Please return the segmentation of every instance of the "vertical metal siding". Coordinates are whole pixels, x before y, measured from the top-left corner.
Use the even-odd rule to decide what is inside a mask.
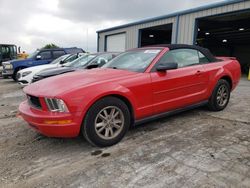
[[[210,16],[224,13],[237,11],[250,8],[250,1],[247,1],[238,3],[235,4],[227,5],[220,7],[209,9],[184,15],[183,14],[180,18],[180,28],[179,26],[180,31],[179,32],[178,43],[193,44],[194,38],[193,39],[194,35],[195,23],[195,19],[202,17]]]
[[[193,44],[194,38],[195,20],[198,18],[209,16],[226,13],[229,12],[237,11],[245,9],[250,9],[250,1],[245,1],[243,2],[226,5],[220,7],[212,8],[205,10],[182,15],[179,16],[179,31],[177,41],[177,43],[192,44]],[[161,25],[172,23],[172,43],[175,43],[176,29],[176,25],[177,17],[175,16],[169,18],[150,22],[136,25],[120,29],[110,31],[101,33],[99,33],[99,50],[100,52],[104,51],[105,43],[105,37],[109,35],[115,34],[117,33],[126,32],[126,49],[134,48],[138,47],[139,30],[145,28]]]
[[[137,25],[121,29],[111,31],[107,32],[99,33],[99,51],[102,52],[105,50],[105,40],[106,36],[124,32],[126,33],[126,49],[129,49],[138,47],[138,44],[139,30],[145,28],[152,27],[160,25],[171,24],[172,22],[173,26],[172,37],[172,41],[174,42],[176,30],[175,32],[175,24],[176,18],[174,17],[166,19],[165,19],[148,23],[142,24]]]

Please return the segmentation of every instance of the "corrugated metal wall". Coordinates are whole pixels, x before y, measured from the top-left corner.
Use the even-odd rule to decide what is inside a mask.
[[[222,7],[212,8],[196,12],[186,14],[179,17],[179,22],[178,26],[179,30],[177,37],[177,43],[192,44],[193,44],[194,39],[195,27],[195,20],[198,18],[204,17],[231,12],[247,9],[250,9],[250,1],[243,1],[245,2],[240,2],[238,3],[221,6]],[[176,16],[165,19],[163,19],[142,24],[135,25],[127,27],[120,29],[104,32],[99,33],[99,51],[102,52],[105,50],[105,40],[106,36],[118,33],[126,32],[126,49],[134,48],[138,47],[139,35],[139,30],[145,28],[161,25],[172,23],[173,24],[172,39],[172,43],[175,43],[176,33],[177,16]]]
[[[204,17],[221,14],[231,12],[237,11],[245,9],[250,9],[250,1],[244,1],[246,2],[242,2],[215,8],[205,10],[192,13],[183,15],[180,16],[179,25],[179,31],[178,38],[177,42],[180,43],[193,44],[194,38],[195,20],[198,18]]]
[[[99,51],[102,52],[104,51],[105,47],[105,38],[106,36],[118,33],[122,33],[125,32],[126,34],[126,49],[129,49],[138,47],[139,28],[140,29],[156,26],[161,25],[172,23],[173,23],[173,29],[172,40],[174,39],[175,35],[175,27],[176,29],[175,22],[176,18],[175,17],[171,17],[173,18],[165,19],[148,23],[144,24],[135,25],[130,27],[128,27],[121,29],[111,31],[102,33],[99,33]]]

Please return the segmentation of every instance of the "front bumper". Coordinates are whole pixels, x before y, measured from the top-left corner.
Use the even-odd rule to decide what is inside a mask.
[[[18,83],[22,86],[26,86],[30,84],[31,83],[29,83],[25,80],[18,80]]]
[[[29,123],[29,125],[37,131],[46,136],[51,137],[74,137],[78,136],[80,131],[81,123],[78,123],[77,118],[73,117],[73,115],[69,113],[57,113],[47,112],[35,109],[31,107],[28,103],[28,101],[25,101],[20,104],[19,108],[19,112],[23,119]],[[55,122],[61,122],[59,121],[63,121],[67,123],[60,124],[52,123]],[[53,122],[51,123],[45,123],[47,122]]]
[[[14,70],[12,69],[3,69],[2,71],[2,75],[5,76],[12,76],[14,74]]]

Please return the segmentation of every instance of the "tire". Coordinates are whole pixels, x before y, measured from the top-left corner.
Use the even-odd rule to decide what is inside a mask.
[[[121,141],[130,126],[130,112],[127,105],[121,100],[115,97],[106,97],[101,99],[91,106],[86,115],[83,122],[82,126],[81,131],[86,140],[91,144],[95,146],[101,147],[105,147],[113,145]],[[112,113],[114,118],[111,118]],[[113,132],[113,137],[112,135]]]
[[[230,85],[227,80],[222,79],[220,80],[219,80],[215,87],[211,96],[208,103],[208,106],[211,111],[220,111],[226,108],[230,99],[230,95],[231,89]],[[224,94],[221,94],[222,93]]]
[[[8,79],[8,76],[3,76],[3,79]]]
[[[15,70],[12,76],[12,79],[17,82],[17,72],[22,69],[20,68],[16,70]]]

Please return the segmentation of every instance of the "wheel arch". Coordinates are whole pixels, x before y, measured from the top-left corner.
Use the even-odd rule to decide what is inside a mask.
[[[127,106],[130,112],[131,118],[131,125],[133,125],[135,120],[135,113],[134,106],[132,102],[129,98],[130,97],[128,97],[121,93],[108,93],[110,94],[106,94],[99,97],[93,102],[92,101],[91,105],[88,106],[88,111],[90,107],[96,102],[104,98],[109,97],[115,97],[123,101]],[[83,121],[84,119],[86,115],[86,113],[83,118]]]
[[[217,80],[219,80],[223,79],[227,81],[228,82],[230,86],[230,91],[232,89],[233,85],[232,79],[229,75],[225,75],[221,77],[219,77],[221,78]]]
[[[93,104],[94,104],[98,101],[104,98],[109,97],[115,97],[123,101],[127,106],[129,110],[131,117],[130,115],[130,120],[131,126],[133,126],[135,121],[136,114],[135,113],[135,106],[133,102],[131,100],[126,94],[118,92],[114,92],[110,93],[106,93],[101,95],[97,97],[89,103],[86,107],[87,110],[82,114],[82,118],[81,123],[82,121],[81,126],[82,124],[83,123],[86,116],[86,115]]]
[[[112,94],[104,97],[109,97],[109,96],[118,98],[124,102],[127,106],[130,112],[131,118],[130,117],[131,124],[129,125],[133,125],[135,121],[135,117],[134,110],[133,106],[130,100],[126,97],[122,95],[118,94]]]
[[[214,81],[212,81],[209,87],[209,91],[207,97],[210,98],[213,92],[215,87],[219,80],[223,79],[227,81],[228,82],[230,86],[230,90],[232,91],[233,87],[233,80],[231,75],[230,74],[230,73],[225,72],[223,73],[218,74],[220,73],[218,73],[215,77]]]

